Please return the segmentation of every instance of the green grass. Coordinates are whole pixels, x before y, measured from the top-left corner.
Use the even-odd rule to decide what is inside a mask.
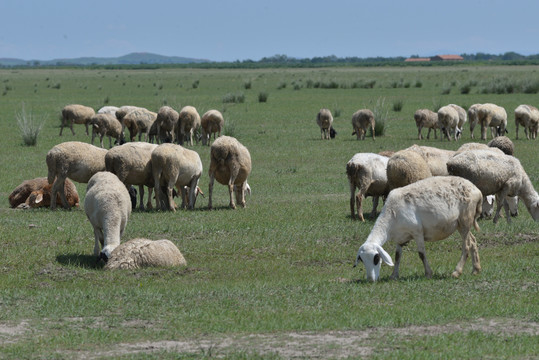
[[[416,109],[451,103],[464,104],[491,102],[505,107],[509,115],[509,137],[514,138],[513,109],[520,104],[538,105],[535,93],[482,94],[474,87],[466,94],[456,91],[441,95],[445,84],[486,83],[491,77],[536,82],[538,66],[504,67],[359,68],[235,70],[162,69],[154,70],[118,70],[58,69],[0,70],[0,77],[9,88],[0,103],[1,162],[0,181],[0,304],[0,358],[145,358],[150,355],[162,358],[206,358],[225,355],[234,359],[287,357],[284,346],[266,347],[249,338],[250,334],[285,343],[289,334],[326,334],[338,331],[342,337],[357,338],[351,358],[362,357],[356,348],[364,345],[367,357],[382,358],[531,358],[537,355],[539,228],[522,204],[514,223],[481,221],[477,236],[483,272],[472,277],[470,260],[460,280],[449,277],[460,256],[460,241],[457,233],[443,241],[427,244],[427,256],[434,272],[433,279],[427,280],[414,243],[405,248],[398,281],[388,281],[392,269],[383,265],[379,284],[366,284],[363,268],[351,268],[357,251],[370,232],[374,222],[359,223],[349,218],[349,191],[344,165],[355,153],[402,149],[416,143],[453,150],[470,139],[467,125],[460,142],[418,141],[413,115]],[[253,188],[245,209],[229,210],[226,186],[214,186],[214,211],[206,211],[207,199],[199,198],[194,212],[133,212],[123,239],[138,237],[171,239],[180,249],[188,262],[188,268],[105,272],[93,260],[93,232],[83,211],[9,210],[7,196],[23,180],[47,175],[45,155],[59,141],[90,141],[81,125],[59,137],[59,113],[64,104],[79,103],[99,109],[105,98],[109,105],[139,105],[155,111],[165,102],[177,109],[193,104],[201,114],[212,108],[222,111],[229,131],[250,149],[254,168],[248,182]],[[359,143],[352,134],[351,117],[358,108],[372,108],[382,98],[388,105],[402,100],[402,110],[388,113],[382,137]],[[23,102],[34,114],[48,118],[34,147],[23,146],[15,118]],[[539,189],[539,166],[535,157],[537,141],[515,140],[516,153],[534,184]],[[322,142],[315,117],[322,107],[341,110],[334,124],[338,137]],[[207,192],[208,181],[209,147],[194,146],[205,166],[200,185]],[[243,102],[223,103],[223,95],[245,92],[245,79],[251,79]],[[165,348],[159,341],[184,341],[193,347]],[[329,358],[345,347],[331,344],[319,353]],[[260,102],[256,94],[272,89],[270,102]],[[501,324],[490,328],[466,326],[491,321]],[[235,338],[238,346],[226,348],[222,341]],[[76,184],[83,204],[86,184]],[[332,86],[368,82],[374,86]],[[372,210],[370,197],[364,204],[365,212]],[[389,242],[384,248],[393,256],[394,248]],[[154,347],[134,346],[151,342]],[[306,86],[282,86],[288,82]]]

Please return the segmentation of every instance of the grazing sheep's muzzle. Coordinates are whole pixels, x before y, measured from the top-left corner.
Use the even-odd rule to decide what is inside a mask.
[[[106,263],[108,260],[108,256],[103,252],[102,251],[98,257],[96,262],[100,262],[98,261],[102,260]]]

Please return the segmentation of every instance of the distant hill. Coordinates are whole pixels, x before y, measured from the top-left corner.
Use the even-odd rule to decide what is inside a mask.
[[[94,65],[114,65],[118,64],[122,65],[155,64],[177,64],[200,63],[207,63],[212,61],[205,59],[200,59],[172,56],[165,56],[156,54],[141,52],[143,53],[133,53],[118,57],[103,58],[101,57],[88,57],[56,59],[48,60],[28,60],[9,58],[0,58],[0,66],[48,66],[71,65],[79,65],[83,66]]]

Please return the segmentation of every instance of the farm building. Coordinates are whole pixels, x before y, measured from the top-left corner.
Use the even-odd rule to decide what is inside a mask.
[[[459,55],[434,55],[436,56],[428,57],[412,57],[405,59],[405,62],[419,62],[438,61],[459,61],[463,60],[463,57]]]

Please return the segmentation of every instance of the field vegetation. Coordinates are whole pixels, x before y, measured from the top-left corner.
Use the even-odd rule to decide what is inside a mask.
[[[539,353],[539,241],[539,228],[522,203],[514,222],[480,220],[481,232],[476,234],[483,271],[475,277],[469,260],[460,279],[450,277],[460,255],[460,238],[458,233],[441,242],[427,244],[427,255],[435,276],[427,280],[413,242],[405,248],[398,281],[388,280],[392,268],[383,265],[380,283],[366,283],[363,267],[352,268],[358,247],[364,242],[374,223],[371,219],[363,223],[350,219],[348,184],[345,171],[346,162],[356,153],[403,149],[415,143],[454,150],[471,138],[466,124],[461,141],[418,140],[413,115],[418,108],[434,109],[453,102],[466,108],[475,103],[492,102],[504,107],[509,114],[508,136],[515,142],[516,152],[535,187],[539,190],[539,164],[536,157],[539,141],[515,140],[514,109],[521,104],[539,105],[537,91],[528,90],[539,83],[539,66],[429,67],[262,69],[7,69],[0,70],[0,133],[2,137],[0,157],[0,358],[165,358],[336,358],[421,359],[444,358],[536,358]],[[105,272],[93,257],[93,232],[82,208],[70,211],[42,209],[22,211],[8,208],[8,194],[24,180],[48,175],[44,157],[51,147],[63,141],[90,141],[82,125],[75,125],[75,137],[68,131],[59,137],[61,107],[75,102],[98,109],[105,105],[138,105],[156,111],[165,104],[178,110],[185,105],[195,106],[200,114],[218,108],[225,117],[225,132],[238,138],[252,153],[253,170],[249,180],[252,190],[245,209],[229,210],[226,186],[214,186],[214,211],[207,211],[207,199],[199,198],[194,211],[161,212],[133,211],[123,240],[139,237],[171,240],[180,248],[188,263],[187,268]],[[351,115],[360,108],[376,109],[384,124],[374,140],[357,141],[352,134]],[[43,122],[34,146],[26,146],[16,121],[22,109]],[[315,117],[322,107],[339,111],[334,122],[337,138],[322,142]],[[209,147],[194,145],[205,166],[200,186],[208,190]],[[86,184],[76,184],[83,203]],[[365,217],[372,207],[370,198],[364,202]],[[387,243],[384,248],[394,257],[394,245]]]

